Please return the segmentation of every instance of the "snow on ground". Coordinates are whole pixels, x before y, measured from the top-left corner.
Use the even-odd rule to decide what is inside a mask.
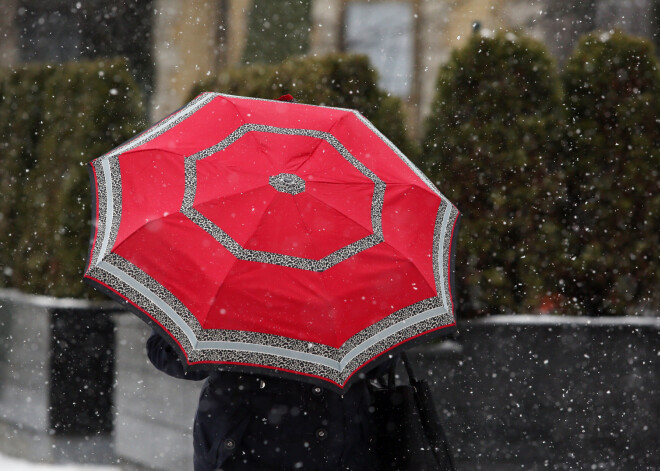
[[[34,463],[24,460],[5,456],[0,454],[0,471],[121,471],[120,467],[93,465],[67,464],[54,464]]]

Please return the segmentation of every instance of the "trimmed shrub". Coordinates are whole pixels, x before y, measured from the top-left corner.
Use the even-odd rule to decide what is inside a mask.
[[[366,56],[334,54],[322,57],[294,58],[274,66],[256,65],[232,69],[198,84],[193,89],[191,99],[203,91],[214,91],[236,95],[270,99],[275,99],[284,94],[291,93],[299,102],[312,104],[357,109],[408,156],[412,159],[417,158],[419,151],[407,134],[405,127],[401,101],[397,98],[390,96],[376,85],[377,77]]]
[[[0,106],[0,253],[0,287],[9,287],[14,273],[14,261],[19,238],[21,225],[30,205],[29,183],[35,176],[33,170],[37,162],[36,149],[40,137],[44,131],[42,124],[46,99],[42,85],[52,76],[54,68],[39,66],[27,66],[19,70],[0,70],[0,95],[2,99]]]
[[[562,196],[561,180],[554,172],[560,139],[561,117],[561,88],[555,65],[543,45],[534,40],[511,33],[502,33],[492,37],[473,35],[462,49],[454,51],[449,61],[439,71],[436,96],[426,126],[423,150],[426,172],[463,214],[457,248],[456,278],[458,314],[467,317],[508,312],[519,313],[534,310],[544,294],[543,273],[551,269],[557,257],[559,229],[551,216],[555,201]]]
[[[88,297],[92,291],[81,283],[91,230],[90,187],[86,164],[135,134],[144,123],[140,92],[123,61],[71,63],[63,66],[30,66],[15,72],[9,72],[3,81],[3,94],[12,98],[0,106],[3,133],[10,129],[11,139],[8,147],[19,157],[0,162],[2,175],[14,175],[9,180],[10,196],[9,208],[11,235],[0,234],[3,271],[10,274],[8,284],[24,291],[59,296]],[[17,117],[24,121],[19,129],[5,119],[15,122]]]
[[[571,126],[568,133],[570,152],[566,154],[564,165],[568,184],[568,200],[563,212],[567,226],[568,254],[563,273],[565,308],[568,312],[591,315],[636,314],[657,309],[659,302],[660,271],[658,267],[660,239],[660,93],[660,64],[649,41],[614,32],[591,34],[583,37],[567,62],[562,76]]]

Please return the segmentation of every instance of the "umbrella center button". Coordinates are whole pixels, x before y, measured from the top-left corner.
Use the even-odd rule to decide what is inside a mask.
[[[294,174],[286,173],[280,173],[280,174],[269,177],[269,183],[273,188],[279,192],[286,193],[293,195],[296,195],[305,191],[305,181],[300,177]]]

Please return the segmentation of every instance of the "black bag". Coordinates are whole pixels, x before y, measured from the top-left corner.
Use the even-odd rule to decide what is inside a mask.
[[[428,383],[416,379],[406,354],[400,354],[408,376],[409,384],[395,385],[395,370],[398,362],[398,358],[393,361],[388,375],[384,378],[370,383],[370,389],[372,397],[372,422],[375,433],[371,443],[374,454],[378,459],[379,471],[455,471],[454,465],[447,439],[441,426],[437,415]]]

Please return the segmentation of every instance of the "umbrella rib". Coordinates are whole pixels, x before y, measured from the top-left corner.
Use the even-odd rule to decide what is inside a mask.
[[[304,220],[303,215],[300,208],[298,203],[298,199],[292,196],[293,198],[294,204],[299,214],[301,223],[303,224],[307,233],[309,234],[311,233],[311,229],[306,223]]]
[[[333,206],[310,193],[306,192],[305,194],[321,203],[342,216],[350,220],[356,224],[363,228],[368,232],[372,234],[374,233],[373,227],[370,228],[361,223],[348,215],[343,213]],[[338,184],[342,184],[338,182],[336,183],[331,182],[323,182],[321,183]],[[364,184],[367,185],[366,181]],[[318,181],[314,183],[319,183]]]
[[[204,328],[204,324],[210,315],[212,309],[215,304],[219,294],[220,289],[223,287],[223,282],[220,282],[215,290],[215,294],[212,301],[203,318],[204,319],[200,319],[200,325]],[[226,273],[225,280],[229,274],[236,264],[240,259],[234,257],[234,259]],[[222,329],[221,327],[217,329]]]
[[[215,304],[215,302],[219,297],[219,293],[223,286],[223,283],[220,283],[216,289],[213,301],[209,307],[200,323],[203,327],[204,322],[208,319],[211,314],[212,308]],[[304,284],[298,282],[301,288],[305,289],[310,293],[316,296],[325,304],[329,304],[330,300],[325,298],[318,293],[310,289],[310,287]],[[242,259],[236,258],[232,261],[231,266],[227,271],[227,275],[225,276],[225,280],[239,261],[246,261]],[[218,327],[210,330],[222,330],[222,327]]]
[[[243,115],[239,110],[238,106],[232,101],[230,100],[226,97],[222,95],[219,95],[224,101],[232,105],[236,112],[239,117],[240,117],[244,124],[250,122]]]
[[[136,235],[139,231],[143,229],[149,224],[155,221],[160,221],[174,216],[178,214],[178,212],[174,212],[176,213],[171,213],[165,216],[150,220],[142,224],[134,230],[132,230],[121,242],[117,243],[110,249],[110,253],[117,255],[116,251],[127,241]]]
[[[307,158],[302,161],[295,169],[295,171],[299,171],[301,167],[303,167],[313,156],[321,145],[325,142],[327,143],[328,142],[323,139],[317,139],[318,141],[313,150],[308,154]]]
[[[237,129],[239,129],[250,122],[240,111],[237,105],[232,101],[223,96],[221,96],[226,102],[231,104],[235,110],[237,115],[242,119],[243,125]],[[269,161],[268,154],[264,151],[264,147],[254,135],[251,134],[255,131],[249,131],[244,132],[241,137],[248,135],[252,135],[252,138],[257,147],[262,154],[267,157]]]
[[[318,142],[314,148],[309,154],[307,158],[297,166],[296,171],[300,170],[300,168],[306,164],[314,155],[318,149],[324,142],[330,144],[326,139],[317,138]],[[331,135],[336,138],[332,133],[333,129],[343,121],[352,115],[347,112],[347,113],[343,115],[336,121],[335,121],[327,131],[318,131],[327,134]]]
[[[172,150],[166,149],[160,147],[150,148],[144,148],[144,145],[133,149],[130,149],[122,153],[117,157],[137,154],[144,153],[151,153],[157,151],[174,155],[185,158],[185,155],[179,152],[176,152]]]
[[[251,188],[241,190],[237,190],[236,192],[226,194],[222,196],[223,200],[243,195],[247,193],[255,192],[255,191],[270,187],[271,186],[267,183],[263,184],[260,184]],[[195,209],[199,207],[216,199],[216,198],[212,197],[204,200],[195,200],[194,207]]]
[[[277,192],[273,192],[272,198],[268,203],[260,217],[260,218],[269,211],[274,201],[274,200],[281,194]],[[245,248],[244,246],[253,238],[258,228],[258,226],[249,236],[245,238],[245,242],[241,246]],[[261,250],[255,249],[244,249],[253,252],[262,252]],[[299,209],[297,205],[296,203],[296,208]],[[295,197],[294,200],[295,202]]]
[[[252,134],[255,132],[260,132],[253,130],[249,130],[243,134],[243,136],[248,135],[252,135],[252,138],[259,150],[262,155],[266,157],[271,164],[273,163],[269,156],[267,151],[265,150],[265,146]],[[227,102],[231,103],[239,117],[241,118],[244,124],[250,123],[250,120],[246,119],[240,111],[238,107],[234,102],[227,99],[223,97]]]
[[[391,249],[404,260],[408,261],[421,275],[423,272],[417,264],[412,259],[408,257],[404,254],[398,249],[383,239],[381,243],[387,245]],[[428,287],[438,295],[438,288],[434,286],[435,284],[435,276],[434,278],[433,285],[429,283],[425,276],[421,276],[424,280]]]

